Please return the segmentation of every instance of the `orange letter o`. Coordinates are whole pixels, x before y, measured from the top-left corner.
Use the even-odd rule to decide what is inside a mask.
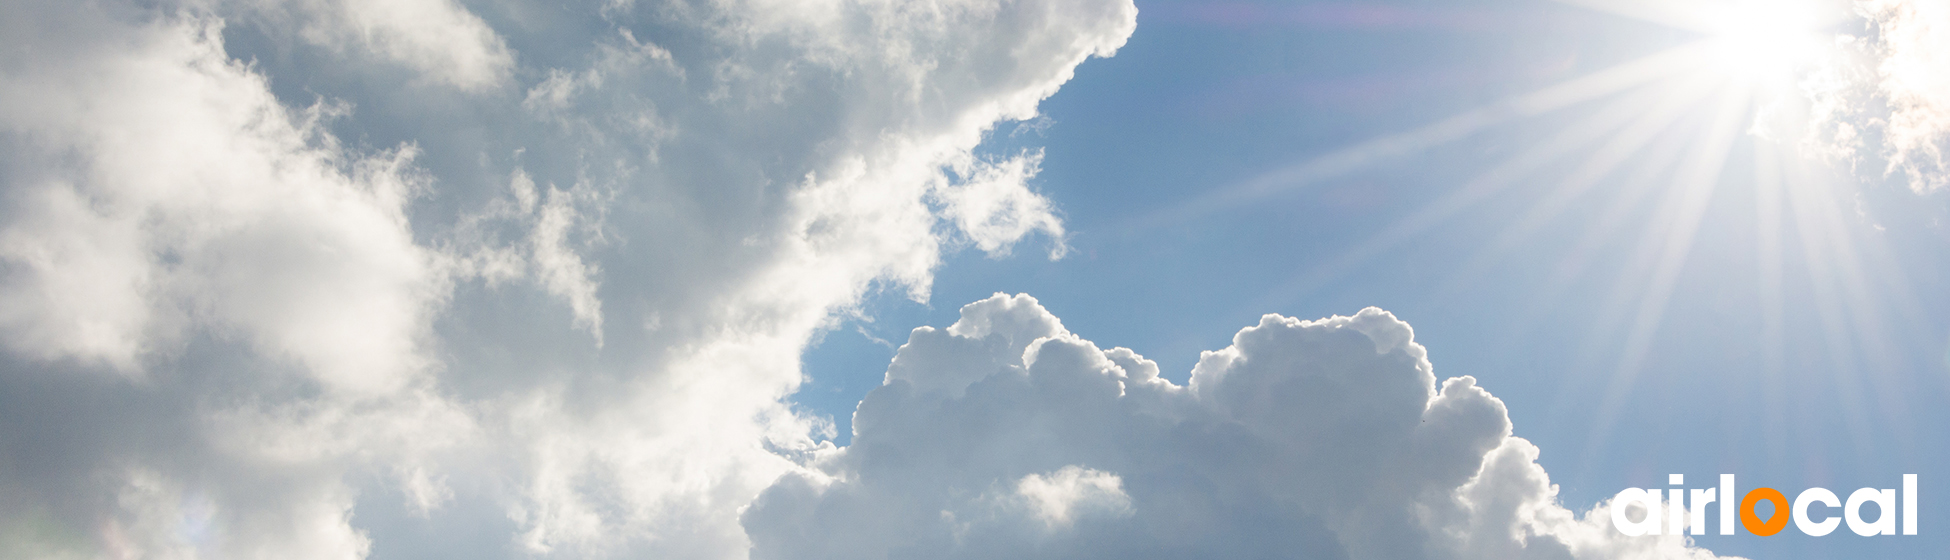
[[[1741,524],[1751,533],[1761,536],[1771,536],[1782,530],[1787,525],[1789,504],[1784,495],[1776,489],[1763,487],[1752,490],[1744,496],[1739,509]],[[1772,501],[1775,505],[1774,512],[1766,522],[1762,522],[1756,515],[1754,507],[1762,499]]]

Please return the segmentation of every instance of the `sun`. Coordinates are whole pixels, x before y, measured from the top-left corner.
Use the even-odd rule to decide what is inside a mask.
[[[1697,23],[1691,27],[1707,35],[1705,45],[1720,70],[1734,76],[1770,79],[1786,78],[1818,57],[1830,39],[1820,31],[1838,19],[1832,4],[1809,0],[1774,0],[1770,1],[1742,1],[1700,6],[1693,16]]]
[[[1857,17],[1849,0],[1558,0],[1565,3],[1692,32],[1702,37],[1698,43],[1700,59],[1691,62],[1707,63],[1712,71],[1726,77],[1750,79],[1760,78],[1781,79],[1817,60],[1831,47],[1836,26]]]

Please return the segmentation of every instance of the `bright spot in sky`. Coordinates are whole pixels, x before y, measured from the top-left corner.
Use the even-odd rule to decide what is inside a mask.
[[[1743,2],[1702,9],[1705,31],[1710,33],[1713,54],[1728,72],[1738,75],[1759,78],[1775,78],[1789,76],[1794,69],[1812,61],[1824,44],[1818,31],[1825,23],[1810,2]]]

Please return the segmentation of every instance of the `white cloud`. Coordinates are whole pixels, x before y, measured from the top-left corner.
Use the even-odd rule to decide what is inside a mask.
[[[1926,194],[1950,184],[1950,164],[1946,164],[1945,153],[1950,147],[1950,55],[1950,5],[1928,0],[1855,0],[1855,13],[1866,20],[1861,34],[1836,35],[1830,48],[1821,50],[1798,80],[1808,104],[1808,127],[1811,133],[1802,146],[1818,156],[1866,166],[1889,177],[1900,177],[1915,193]]]
[[[600,268],[583,257],[583,247],[602,243],[602,206],[608,197],[583,184],[564,191],[552,184],[541,190],[524,170],[517,167],[508,181],[511,198],[494,198],[483,211],[464,216],[448,249],[455,275],[465,278],[477,277],[493,285],[520,279],[530,279],[547,293],[567,303],[573,314],[575,327],[589,333],[600,348],[603,338],[603,316],[599,296]],[[520,240],[497,239],[496,233],[511,228],[523,234]]]
[[[868,1],[607,5],[572,25],[499,4],[520,32],[500,33],[456,2],[6,3],[0,10],[0,139],[5,201],[0,217],[0,446],[0,535],[33,555],[346,558],[394,546],[366,527],[389,506],[424,519],[481,519],[479,507],[506,521],[486,544],[472,532],[390,535],[443,551],[470,545],[497,554],[742,558],[750,546],[738,513],[781,473],[832,449],[811,439],[820,424],[784,404],[799,383],[802,347],[878,282],[924,295],[943,250],[965,240],[996,255],[1038,231],[1060,250],[1062,226],[1047,201],[1028,188],[1035,156],[985,163],[970,154],[997,122],[1028,117],[1089,56],[1109,56],[1133,30],[1136,9],[1128,2],[966,2],[927,5]],[[1040,473],[1079,493],[1065,511],[1079,524],[1111,498],[1096,470],[1068,481],[1058,465]]]
[[[877,281],[924,294],[940,252],[960,222],[928,205],[932,192],[965,184],[952,174],[994,122],[1029,112],[1088,55],[1105,54],[1130,31],[1129,5],[1112,2],[1104,13],[1050,14],[1045,4],[959,4],[924,18],[897,4],[865,3],[699,6],[680,23],[702,27],[722,56],[699,56],[700,45],[665,44],[622,32],[604,37],[586,69],[551,71],[548,83],[530,90],[526,103],[556,129],[594,140],[580,145],[576,157],[597,163],[576,172],[579,179],[621,193],[611,217],[614,247],[633,248],[639,263],[605,262],[604,302],[630,301],[632,317],[607,324],[655,324],[656,329],[607,336],[644,354],[645,370],[618,373],[596,397],[582,381],[544,388],[562,400],[521,405],[520,423],[533,429],[523,476],[531,476],[516,508],[527,550],[618,555],[633,549],[702,557],[738,556],[750,545],[735,517],[751,497],[799,459],[822,449],[810,439],[819,422],[791,413],[780,400],[799,384],[798,359],[806,340]],[[1043,37],[1064,37],[1046,53],[996,37]],[[987,236],[997,252],[1032,229]],[[995,188],[1026,192],[1026,172]],[[854,28],[848,21],[878,22],[879,28]]]
[[[1051,473],[1026,475],[1016,483],[1016,495],[1050,528],[1067,528],[1077,516],[1094,514],[1106,514],[1116,516],[1127,516],[1131,513],[1129,496],[1123,491],[1121,478],[1114,474],[1070,465]]]
[[[334,390],[382,394],[408,383],[417,370],[425,320],[443,288],[429,253],[412,243],[403,208],[418,179],[405,171],[415,153],[410,145],[369,156],[349,156],[318,140],[318,121],[331,107],[314,105],[308,113],[293,113],[270,96],[261,77],[223,55],[213,21],[183,19],[140,28],[104,21],[28,34],[100,33],[116,37],[110,47],[44,54],[8,76],[0,122],[16,135],[7,224],[0,229],[5,261],[16,267],[0,283],[0,296],[18,304],[7,319],[10,347],[36,357],[103,361],[131,371],[145,354],[174,352],[193,324],[249,340],[265,354],[303,363],[317,381]]]
[[[1950,185],[1950,165],[1946,165],[1945,150],[1950,147],[1950,6],[1940,2],[1912,0],[1859,0],[1856,6],[1876,27],[1874,47],[1878,60],[1875,69],[1875,90],[1889,107],[1884,142],[1889,172],[1902,171],[1908,179],[1910,186],[1919,193]]]
[[[1060,258],[1067,248],[1061,243],[1064,233],[1061,221],[1055,215],[1049,201],[1025,188],[1026,180],[1036,174],[1042,157],[1041,153],[1033,153],[993,162],[971,160],[957,163],[957,172],[968,179],[959,184],[941,184],[933,194],[944,207],[945,213],[962,232],[980,249],[993,255],[1006,255],[1012,243],[1030,233],[1041,232],[1059,241],[1050,250],[1051,259]]]
[[[1379,309],[1309,322],[1272,315],[1238,333],[1226,349],[1205,353],[1186,387],[1156,377],[1156,365],[1123,348],[1104,351],[1068,332],[1031,297],[1000,295],[963,307],[961,320],[947,329],[918,328],[889,368],[888,380],[858,407],[852,446],[822,454],[808,470],[787,474],[744,514],[756,558],[1323,557],[1376,558],[1712,558],[1679,536],[1628,538],[1611,529],[1605,506],[1578,516],[1560,504],[1532,444],[1513,435],[1502,403],[1464,376],[1437,383],[1431,365],[1408,325]],[[1028,507],[997,507],[991,496],[997,487],[1011,487]],[[1088,502],[1099,515],[1080,515]]]
[[[470,91],[496,87],[509,79],[514,65],[513,54],[502,38],[479,17],[454,0],[243,0],[239,3],[297,30],[297,34],[313,44],[339,52],[373,55],[408,68],[429,80]]]

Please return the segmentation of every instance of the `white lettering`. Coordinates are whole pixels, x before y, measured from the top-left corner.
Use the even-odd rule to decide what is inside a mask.
[[[1895,513],[1895,490],[1891,489],[1878,490],[1870,488],[1862,488],[1853,492],[1848,499],[1844,512],[1844,517],[1850,529],[1858,535],[1867,536],[1896,534]],[[1870,502],[1876,503],[1879,510],[1877,520],[1873,522],[1864,522],[1861,515],[1861,505]]]
[[[1627,488],[1616,495],[1611,503],[1610,512],[1614,527],[1627,536],[1660,535],[1660,498],[1657,492],[1638,488]],[[1643,509],[1645,514],[1641,521],[1635,522],[1629,520],[1627,514],[1631,504],[1639,504]]]
[[[1831,516],[1819,522],[1812,521],[1809,516],[1809,507],[1814,501],[1830,507],[1839,507],[1842,503],[1833,492],[1823,488],[1815,487],[1804,491],[1795,499],[1792,509],[1793,520],[1798,529],[1809,536],[1825,536],[1834,530],[1842,520]]]

